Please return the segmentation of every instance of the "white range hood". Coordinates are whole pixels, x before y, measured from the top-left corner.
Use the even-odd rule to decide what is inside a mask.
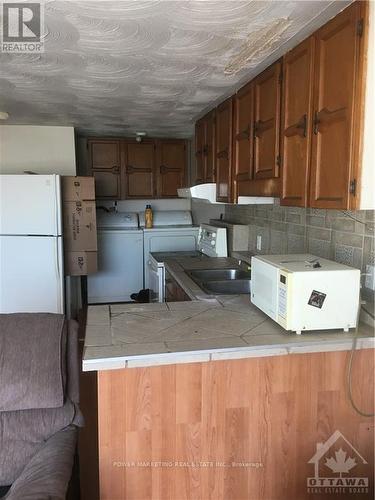
[[[210,203],[216,203],[216,183],[206,183],[184,188],[180,188],[177,190],[179,198],[190,198],[199,199],[203,201],[206,201]]]
[[[178,197],[181,198],[199,199],[207,202],[213,204],[222,204],[216,201],[216,183],[206,183],[184,188],[178,189]],[[238,196],[238,204],[242,205],[263,204],[274,204],[276,199],[277,198],[271,197],[243,196]]]

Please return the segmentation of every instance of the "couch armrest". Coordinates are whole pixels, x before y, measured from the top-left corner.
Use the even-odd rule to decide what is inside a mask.
[[[45,442],[44,446],[35,454],[18,477],[3,500],[64,500],[72,470],[77,438],[77,429],[73,426],[69,426],[55,434]]]

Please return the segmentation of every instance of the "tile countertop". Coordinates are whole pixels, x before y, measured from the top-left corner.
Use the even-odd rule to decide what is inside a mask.
[[[351,349],[355,335],[353,331],[346,333],[340,330],[306,332],[301,335],[287,332],[252,304],[248,295],[206,295],[187,275],[183,270],[231,267],[238,264],[237,260],[230,258],[208,259],[204,257],[164,254],[158,254],[164,259],[165,267],[184,289],[192,301],[167,303],[94,305],[88,307],[83,367],[83,371],[90,371],[170,364],[253,357],[347,350]],[[357,348],[374,348],[373,328],[361,324],[358,330],[357,341]]]

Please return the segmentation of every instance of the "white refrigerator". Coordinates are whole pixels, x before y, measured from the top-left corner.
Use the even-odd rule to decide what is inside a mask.
[[[61,198],[60,175],[0,175],[0,313],[35,312],[64,313],[64,287]]]

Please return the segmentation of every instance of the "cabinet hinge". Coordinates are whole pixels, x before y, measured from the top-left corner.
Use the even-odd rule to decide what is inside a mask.
[[[350,181],[349,189],[349,193],[354,196],[356,195],[357,181],[358,180],[354,179]]]
[[[281,168],[282,164],[282,160],[280,155],[278,155],[276,159],[276,163],[279,168]]]
[[[364,29],[364,19],[362,18],[358,20],[357,25],[357,36],[362,37]]]

